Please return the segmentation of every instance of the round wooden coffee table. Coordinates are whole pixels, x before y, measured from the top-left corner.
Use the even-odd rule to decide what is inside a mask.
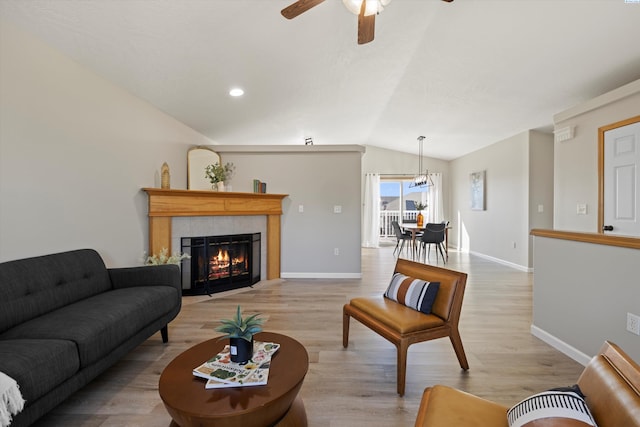
[[[272,358],[267,385],[205,390],[205,380],[193,376],[192,370],[222,350],[227,340],[212,339],[199,344],[178,355],[162,372],[159,382],[159,393],[167,410],[176,424],[180,426],[226,427],[307,426],[306,413],[301,399],[297,396],[308,369],[308,355],[306,349],[297,341],[287,336],[275,333],[263,332],[256,335],[255,339],[259,341],[280,343],[281,347]]]

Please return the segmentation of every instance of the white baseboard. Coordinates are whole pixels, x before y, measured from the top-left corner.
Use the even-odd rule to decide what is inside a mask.
[[[497,258],[487,255],[473,251],[469,251],[470,254],[501,264],[525,272],[529,272],[527,273],[533,272],[533,268],[531,268],[517,264]]]
[[[531,334],[549,345],[584,366],[586,366],[592,357],[582,352],[577,349],[545,331],[535,325],[531,325],[530,330]]]
[[[362,273],[321,273],[285,272],[281,272],[280,277],[284,279],[362,279]]]

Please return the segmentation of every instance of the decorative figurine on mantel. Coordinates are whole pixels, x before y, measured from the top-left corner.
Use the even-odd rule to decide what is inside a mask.
[[[170,175],[168,163],[164,162],[161,169],[161,188],[164,189],[170,189]]]

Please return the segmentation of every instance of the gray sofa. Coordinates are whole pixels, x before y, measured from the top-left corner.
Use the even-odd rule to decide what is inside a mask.
[[[27,426],[52,409],[116,362],[128,352],[160,330],[163,342],[168,340],[167,325],[179,313],[181,306],[180,270],[177,265],[107,269],[100,255],[94,250],[85,249],[0,263],[0,370],[17,381],[26,404],[23,411],[14,417],[12,427]]]

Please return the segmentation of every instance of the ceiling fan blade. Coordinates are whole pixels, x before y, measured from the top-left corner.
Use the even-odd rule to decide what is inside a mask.
[[[367,16],[364,15],[365,11],[366,2],[363,0],[358,18],[358,44],[365,44],[370,42],[374,40],[375,24],[375,14]]]
[[[281,13],[284,17],[288,19],[292,19],[323,2],[325,0],[298,0],[281,11]]]

